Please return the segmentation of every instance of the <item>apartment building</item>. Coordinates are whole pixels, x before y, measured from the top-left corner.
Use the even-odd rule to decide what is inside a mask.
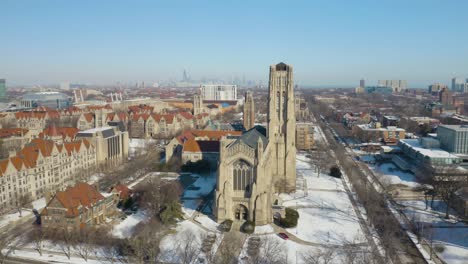
[[[213,100],[217,101],[224,100],[230,100],[232,101],[237,100],[237,86],[235,85],[231,85],[203,84],[205,85],[201,85],[200,90],[203,100]]]
[[[313,147],[314,143],[314,125],[311,123],[296,123],[296,148],[299,150],[309,150]]]
[[[381,127],[380,122],[358,125],[353,126],[352,131],[353,135],[363,142],[382,141],[387,142],[392,142],[397,143],[395,142],[401,139],[404,139],[406,133],[405,129],[396,127],[395,126]]]

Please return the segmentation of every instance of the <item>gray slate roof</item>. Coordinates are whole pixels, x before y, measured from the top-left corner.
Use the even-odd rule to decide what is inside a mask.
[[[239,137],[238,138],[232,145],[238,144],[242,142],[250,147],[254,149],[257,149],[257,143],[259,139],[262,141],[263,145],[263,149],[265,149],[268,143],[268,139],[266,138],[264,134],[262,134],[261,130],[265,128],[256,126],[246,132]]]

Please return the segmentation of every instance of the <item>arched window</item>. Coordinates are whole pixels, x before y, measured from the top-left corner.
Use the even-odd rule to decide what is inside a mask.
[[[253,167],[246,162],[242,160],[238,160],[240,161],[235,162],[233,168],[233,186],[234,190],[241,191],[249,191],[250,189],[250,185],[255,181]]]

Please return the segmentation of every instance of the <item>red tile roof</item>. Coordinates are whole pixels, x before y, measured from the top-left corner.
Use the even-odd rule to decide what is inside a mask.
[[[25,135],[28,131],[28,129],[18,128],[1,128],[0,131],[0,138],[6,138],[16,136],[21,136]]]
[[[58,136],[62,136],[63,139],[67,138],[73,139],[79,131],[79,129],[74,127],[57,127],[53,125],[52,125],[43,130],[39,135],[40,138],[51,137]]]
[[[183,145],[183,151],[186,152],[219,152],[219,141],[205,141],[192,139],[188,139]]]
[[[85,211],[91,208],[98,202],[106,198],[101,194],[92,186],[86,183],[79,183],[74,186],[69,188],[62,192],[57,192],[55,196],[50,200],[52,201],[55,197],[63,207],[67,209],[66,216],[70,217],[74,217],[79,215],[79,211],[80,207]],[[47,206],[43,212],[47,216]]]

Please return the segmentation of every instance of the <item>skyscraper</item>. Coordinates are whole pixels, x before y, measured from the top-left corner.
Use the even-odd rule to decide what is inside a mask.
[[[0,79],[0,101],[2,101],[6,99],[6,79]]]
[[[247,130],[251,129],[254,125],[255,119],[254,106],[254,102],[253,95],[251,91],[247,91],[245,95],[245,99],[243,113],[243,123],[245,130]]]
[[[407,81],[405,80],[379,80],[378,82],[378,86],[384,87],[388,87],[392,88],[393,92],[401,92],[407,89]]]
[[[463,79],[461,78],[456,77],[452,78],[452,91],[460,91],[463,83],[464,83]]]
[[[362,79],[360,81],[360,86],[358,87],[364,88],[365,86],[365,81],[366,80]]]

